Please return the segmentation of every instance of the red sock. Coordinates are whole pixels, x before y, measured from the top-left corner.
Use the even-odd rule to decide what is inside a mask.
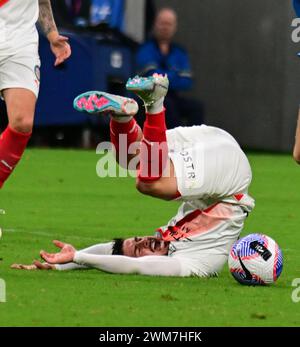
[[[123,123],[117,122],[112,118],[110,122],[110,136],[112,144],[115,146],[116,151],[116,155],[121,165],[123,160],[127,161],[127,157],[128,151],[129,146],[137,140],[140,128],[135,119],[133,117],[129,122]]]
[[[167,162],[168,155],[167,146],[165,116],[165,108],[163,111],[155,115],[151,114],[146,114],[146,119],[143,131],[144,137],[141,144],[140,155],[140,166],[139,179],[144,182],[149,182],[157,180],[161,178],[162,174]]]
[[[30,138],[31,133],[21,133],[13,129],[8,126],[5,131],[1,134],[0,139],[0,189],[8,178],[21,158],[24,151]]]

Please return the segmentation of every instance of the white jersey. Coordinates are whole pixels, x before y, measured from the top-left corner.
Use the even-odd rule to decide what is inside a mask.
[[[19,52],[24,48],[33,45],[38,45],[38,33],[35,25],[38,19],[39,13],[39,5],[38,0],[0,0],[0,57],[13,55]]]
[[[180,207],[176,216],[165,226],[159,229],[156,236],[160,237],[165,241],[170,241],[168,256],[180,260],[182,275],[187,276],[193,275],[202,276],[207,276],[216,274],[219,272],[226,261],[232,245],[238,238],[248,214],[241,206],[228,203],[219,202],[204,210],[199,209],[192,203],[184,202]]]
[[[178,258],[182,264],[182,270],[185,275],[209,275],[219,272],[227,258],[231,246],[238,237],[243,227],[244,221],[248,214],[254,208],[254,201],[247,193],[252,178],[251,169],[247,158],[234,138],[224,130],[217,128],[203,125],[186,128],[182,127],[167,131],[169,155],[174,165],[178,187],[183,202],[177,213],[166,226],[159,228],[157,236],[161,237],[166,241],[170,241],[169,256]]]

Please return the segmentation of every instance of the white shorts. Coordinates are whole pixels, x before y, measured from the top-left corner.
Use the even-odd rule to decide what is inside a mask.
[[[38,97],[40,82],[40,59],[38,54],[37,45],[31,45],[21,52],[17,53],[17,54],[5,57],[0,57],[0,93],[5,89],[18,88],[22,88],[27,89],[31,91]]]
[[[180,127],[167,131],[167,139],[169,156],[173,163],[179,191],[181,195],[186,200],[201,199],[213,199],[218,200],[235,194],[247,192],[248,186],[250,185],[252,177],[251,169],[247,158],[236,141],[230,134],[223,130],[215,127],[200,125],[202,126],[184,127]]]

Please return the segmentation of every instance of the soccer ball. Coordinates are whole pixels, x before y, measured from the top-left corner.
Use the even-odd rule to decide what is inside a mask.
[[[228,261],[229,268],[232,275],[239,283],[247,285],[261,285],[270,284],[276,281],[282,272],[283,264],[283,258],[281,250],[275,241],[271,238],[265,235],[259,234],[251,234],[236,241],[231,248]]]

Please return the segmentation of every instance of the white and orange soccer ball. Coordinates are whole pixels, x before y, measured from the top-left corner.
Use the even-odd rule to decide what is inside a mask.
[[[229,269],[232,275],[239,283],[249,285],[262,285],[274,283],[277,280],[281,273],[283,268],[283,258],[281,250],[276,242],[268,236],[261,234],[250,234],[236,241],[231,248],[228,261]]]

